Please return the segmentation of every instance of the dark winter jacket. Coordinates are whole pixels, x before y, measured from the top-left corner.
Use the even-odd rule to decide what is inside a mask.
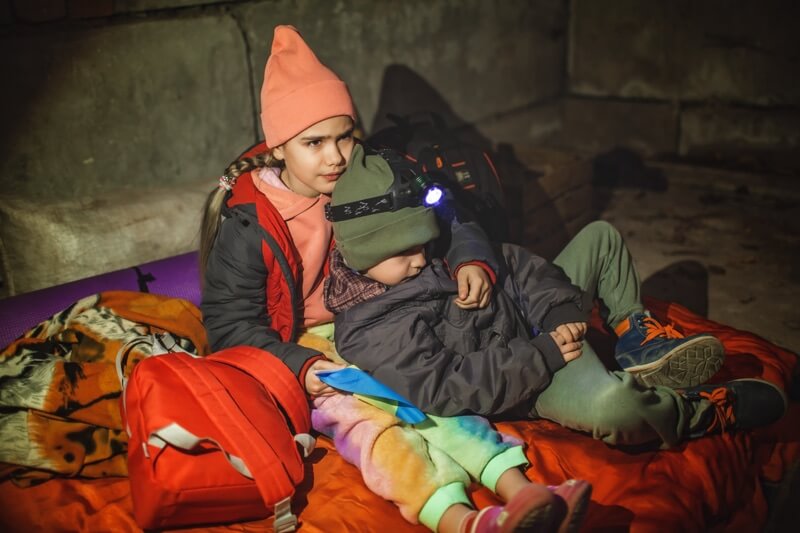
[[[545,333],[564,323],[586,321],[589,313],[581,309],[582,294],[557,267],[517,246],[502,245],[503,259],[490,306],[484,309],[463,310],[454,304],[457,294],[457,285],[442,262],[435,259],[417,277],[390,288],[380,295],[355,304],[335,316],[335,339],[338,353],[411,401],[425,412],[445,416],[473,413],[486,416],[530,416],[538,394],[549,385],[553,373],[565,365],[563,357],[549,334]],[[337,267],[332,269],[331,277],[341,273]]]
[[[201,307],[209,342],[214,351],[238,345],[254,346],[270,352],[279,358],[298,376],[309,359],[319,356],[319,352],[295,344],[299,326],[302,322],[298,282],[300,274],[299,259],[287,227],[282,217],[266,197],[255,188],[250,173],[240,175],[222,210],[223,219],[206,267]]]
[[[299,378],[310,359],[320,356],[317,351],[303,347],[295,343],[302,320],[302,303],[299,296],[300,259],[286,225],[276,208],[254,186],[250,173],[244,173],[238,179],[223,208],[223,220],[206,266],[201,308],[210,346],[215,351],[238,345],[254,346],[269,351],[282,360]],[[447,257],[452,266],[477,261],[496,272],[498,263],[485,235],[477,225],[453,223],[452,228],[452,245]]]

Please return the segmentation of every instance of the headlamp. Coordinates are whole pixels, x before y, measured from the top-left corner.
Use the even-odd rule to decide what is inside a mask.
[[[333,206],[329,204],[325,206],[325,217],[332,222],[336,222],[383,212],[391,212],[407,207],[433,207],[440,203],[444,196],[444,189],[430,178],[427,173],[421,173],[417,164],[413,161],[392,150],[383,149],[376,152],[389,164],[394,176],[393,183],[386,194],[352,202]]]

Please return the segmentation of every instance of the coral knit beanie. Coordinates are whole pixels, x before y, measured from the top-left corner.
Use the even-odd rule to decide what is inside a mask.
[[[282,144],[307,128],[325,119],[337,116],[349,116],[355,120],[355,112],[353,103],[345,83],[333,72],[321,63],[293,26],[281,25],[275,28],[271,52],[266,65],[263,85],[261,91],[261,120],[267,146],[273,148]]]

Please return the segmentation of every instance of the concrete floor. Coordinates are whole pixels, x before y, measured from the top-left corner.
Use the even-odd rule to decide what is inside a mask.
[[[644,294],[679,302],[694,311],[715,321],[754,333],[796,353],[800,353],[800,202],[800,181],[765,177],[757,180],[759,187],[753,187],[755,177],[708,169],[666,165],[661,167],[664,190],[654,190],[637,183],[619,183],[599,188],[597,194],[600,217],[613,223],[626,240],[642,278]]]

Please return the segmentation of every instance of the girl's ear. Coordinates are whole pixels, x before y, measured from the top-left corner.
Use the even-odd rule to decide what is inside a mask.
[[[285,158],[283,147],[282,145],[272,149],[271,154],[273,158],[279,161],[283,161]]]

